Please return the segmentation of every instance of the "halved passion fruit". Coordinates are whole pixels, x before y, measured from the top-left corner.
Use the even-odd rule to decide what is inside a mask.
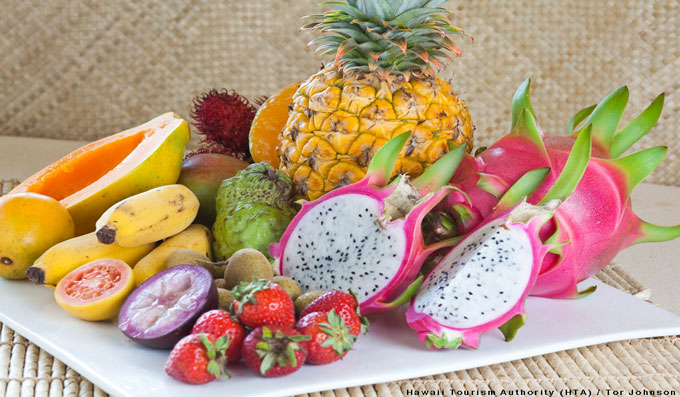
[[[79,267],[67,274],[57,285],[55,291],[55,297],[58,304],[71,315],[89,321],[99,321],[114,318],[118,313],[123,303],[135,286],[132,268],[120,260],[108,258],[93,261]]]
[[[141,284],[126,300],[119,314],[119,328],[121,332],[134,341],[148,347],[159,348],[171,348],[183,337],[189,334],[197,318],[206,311],[218,308],[218,297],[217,288],[209,271],[202,267],[190,265],[180,265],[165,270],[151,277]]]

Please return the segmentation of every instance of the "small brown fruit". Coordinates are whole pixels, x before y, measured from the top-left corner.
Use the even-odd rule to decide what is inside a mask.
[[[226,286],[225,280],[222,278],[217,278],[219,279],[215,279],[215,283],[217,287],[218,288],[227,289]]]
[[[218,288],[218,293],[219,301],[218,308],[229,312],[232,304],[234,300],[232,295],[230,291],[226,289],[222,288]]]
[[[293,300],[297,299],[302,293],[301,288],[298,283],[289,277],[283,276],[276,276],[272,278],[272,281],[282,287],[288,294],[291,298]]]
[[[326,291],[314,290],[313,291],[309,291],[297,297],[294,301],[296,313],[300,313],[315,299],[324,293]]]
[[[213,278],[220,278],[223,276],[226,265],[222,262],[215,263],[210,261],[208,257],[197,251],[190,249],[179,249],[168,256],[165,262],[165,267],[168,268],[180,265],[195,265],[204,267],[212,274]]]
[[[227,289],[232,289],[241,282],[251,282],[256,279],[264,279],[271,280],[273,276],[273,270],[271,264],[263,254],[255,249],[245,248],[237,251],[230,257],[224,272],[224,278]]]

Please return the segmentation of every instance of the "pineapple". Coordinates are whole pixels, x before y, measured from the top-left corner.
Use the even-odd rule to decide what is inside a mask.
[[[466,103],[455,94],[449,83],[435,76],[440,67],[442,57],[460,56],[460,51],[446,34],[464,34],[461,30],[450,25],[447,15],[451,12],[441,6],[446,0],[348,0],[323,3],[332,9],[326,13],[308,16],[314,21],[301,28],[328,34],[309,42],[320,56],[330,55],[335,59],[301,84],[294,96],[288,120],[280,136],[280,169],[288,174],[294,182],[298,197],[312,200],[338,187],[356,182],[364,176],[371,157],[388,139],[405,132],[411,132],[411,137],[402,151],[395,167],[395,173],[417,176],[451,149],[464,144],[471,150],[473,127]]]

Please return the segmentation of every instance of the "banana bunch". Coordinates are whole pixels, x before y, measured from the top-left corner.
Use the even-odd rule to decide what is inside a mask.
[[[190,249],[203,254],[210,259],[212,256],[212,234],[208,228],[199,224],[194,224],[182,232],[166,240],[137,263],[133,270],[137,287],[146,280],[164,269],[167,258],[174,252],[181,249]]]
[[[53,286],[66,275],[73,270],[96,259],[109,258],[120,259],[132,267],[155,248],[155,243],[142,244],[134,247],[124,247],[114,244],[106,245],[99,242],[96,236],[94,232],[64,241],[53,246],[43,253],[26,272],[28,279],[35,283]]]
[[[105,212],[96,223],[96,235],[99,242],[103,244],[116,244],[122,247],[134,247],[158,241],[177,234],[186,229],[194,220],[199,210],[199,201],[192,191],[183,185],[175,184],[156,188],[125,199],[114,205]]]
[[[170,253],[165,251],[186,248],[205,253],[210,257],[211,235],[207,228],[197,225],[189,227],[197,215],[199,202],[195,195],[185,186],[177,184],[159,187],[125,199],[110,207],[96,223],[97,231],[64,241],[52,247],[40,256],[26,272],[29,279],[35,283],[53,286],[62,278],[76,268],[97,259],[106,258],[120,259],[133,267],[144,258],[143,263],[139,271],[140,276],[135,275],[138,280],[147,278],[161,270],[164,260]],[[155,242],[174,236],[156,248]]]

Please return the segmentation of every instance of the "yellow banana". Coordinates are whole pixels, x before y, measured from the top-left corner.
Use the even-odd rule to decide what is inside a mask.
[[[136,282],[138,286],[146,280],[156,274],[165,269],[165,262],[169,255],[180,249],[191,249],[206,255],[208,258],[212,258],[211,246],[212,244],[212,238],[210,230],[205,226],[195,223],[182,232],[168,239],[139,261],[133,269]]]
[[[185,229],[192,223],[196,216],[199,208],[199,201],[192,191],[180,184],[158,187],[123,200],[115,204],[104,213],[96,223],[96,236],[102,244],[116,244],[126,247],[131,247],[158,241],[174,235]]]
[[[64,241],[50,248],[38,258],[26,272],[29,279],[38,284],[55,285],[69,272],[82,265],[101,258],[112,258],[121,260],[132,266],[154,249],[156,245],[152,243],[133,247],[122,247],[115,244],[107,245],[99,243],[94,232]]]

